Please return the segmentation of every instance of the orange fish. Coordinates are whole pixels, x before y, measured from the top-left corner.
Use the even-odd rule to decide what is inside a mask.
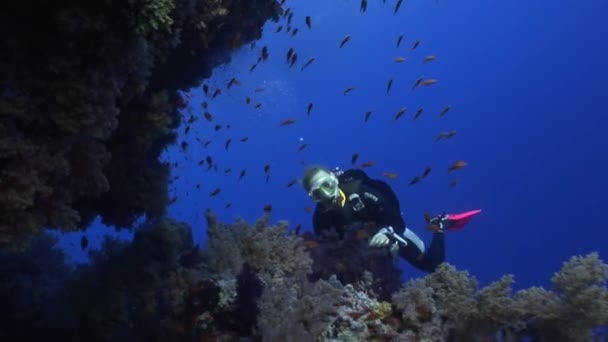
[[[466,166],[467,166],[467,162],[461,160],[455,162],[449,167],[447,172],[449,173],[463,168]]]
[[[375,165],[375,162],[373,161],[365,161],[367,162],[363,162],[360,166],[361,168],[365,168],[370,167]]]
[[[398,178],[398,174],[394,172],[388,172],[386,171],[382,173],[383,176],[389,179],[393,180]]]
[[[434,84],[438,82],[436,79],[425,79],[427,80],[422,80],[420,83],[421,86],[429,86]]]
[[[437,57],[433,55],[428,55],[424,57],[423,62],[423,63],[428,62],[429,62],[433,61],[437,59]]]
[[[394,58],[394,61],[398,63],[402,63],[406,61],[406,58],[401,56]]]
[[[296,120],[294,118],[290,118],[280,123],[279,126],[287,126],[292,124],[295,123]]]
[[[305,247],[310,249],[315,248],[319,246],[319,243],[317,241],[311,240],[306,240],[305,239],[304,244]]]

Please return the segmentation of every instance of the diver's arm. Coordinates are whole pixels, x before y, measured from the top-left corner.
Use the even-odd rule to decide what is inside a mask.
[[[370,186],[364,186],[362,193],[363,201],[370,211],[370,214],[374,216],[374,221],[379,229],[384,227],[391,226],[396,233],[401,234],[405,231],[406,224],[401,214],[401,209],[399,203],[392,200],[382,192]]]

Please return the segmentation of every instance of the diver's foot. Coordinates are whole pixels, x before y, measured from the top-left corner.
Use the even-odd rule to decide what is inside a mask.
[[[434,232],[442,232],[446,230],[454,231],[462,229],[472,218],[474,216],[481,212],[481,209],[479,209],[455,214],[446,214],[444,213],[433,217],[433,216],[427,213],[425,217],[428,224],[427,229],[428,229]]]

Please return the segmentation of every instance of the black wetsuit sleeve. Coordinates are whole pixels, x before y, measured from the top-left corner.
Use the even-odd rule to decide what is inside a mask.
[[[392,226],[396,233],[401,234],[405,231],[406,224],[401,214],[400,204],[396,196],[390,187],[385,183],[381,181],[371,181],[365,183],[362,187],[362,195],[367,208],[369,217],[375,222],[378,228],[389,226]]]

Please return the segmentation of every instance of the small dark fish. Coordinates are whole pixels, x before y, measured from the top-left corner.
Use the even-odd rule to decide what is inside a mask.
[[[224,170],[224,174],[228,174],[231,173],[231,168],[227,168]]]
[[[397,120],[403,116],[406,111],[406,107],[401,107],[397,113],[396,114],[394,118],[394,120]]]
[[[293,48],[289,48],[286,56],[286,60],[289,65],[291,58],[291,57],[294,52],[294,49]]]
[[[189,145],[186,141],[184,141],[181,143],[181,147],[183,151],[186,151]]]
[[[413,119],[414,121],[418,119],[423,112],[423,108],[419,108],[415,113]]]
[[[397,63],[402,63],[406,62],[406,58],[401,56],[394,58],[394,61]]]
[[[299,235],[301,228],[301,224],[297,224],[294,229],[294,232],[296,236]]]
[[[442,117],[448,113],[451,109],[452,108],[451,105],[446,105],[439,114],[439,117]]]
[[[270,165],[268,164],[267,163],[264,167],[264,173],[267,174],[269,173],[270,169]]]
[[[283,126],[287,126],[292,124],[295,123],[296,120],[294,118],[290,118],[288,119],[283,121],[278,125],[282,127]]]
[[[257,67],[257,63],[255,63],[250,67],[249,71],[252,72]]]
[[[311,18],[310,16],[306,16],[305,18],[305,22],[308,28],[311,29],[312,27],[312,23]]]
[[[432,166],[430,165],[426,167],[423,172],[421,176],[423,179],[427,177],[431,172],[432,170]]]
[[[293,179],[291,180],[287,183],[285,187],[288,188],[289,188],[296,184],[298,181],[297,179]]]
[[[315,57],[314,56],[312,57],[302,66],[301,71],[302,71],[315,61]]]
[[[291,57],[291,59],[289,65],[291,67],[293,67],[295,64],[297,60],[297,53],[294,53]]]
[[[212,97],[212,99],[215,99],[217,96],[221,95],[222,91],[221,93],[221,89],[218,88],[213,94]]]
[[[341,48],[349,41],[351,36],[350,35],[346,35],[342,40],[339,45],[339,48]]]
[[[247,137],[243,137],[238,140],[241,142],[246,142],[250,139]]]
[[[369,119],[372,113],[372,111],[367,111],[365,114],[364,122],[367,122]]]
[[[360,12],[364,13],[365,11],[366,13],[368,2],[367,4],[367,0],[361,0],[360,8]]]
[[[260,93],[265,91],[265,88],[263,87],[257,87],[259,88],[255,88],[254,91],[256,93]]]
[[[222,127],[223,126],[218,124],[214,126],[214,131],[216,131],[216,132],[220,130]]]
[[[390,91],[393,83],[393,79],[389,79],[387,86],[386,94],[387,92],[387,95]]]
[[[266,204],[265,206],[264,204],[263,211],[266,213],[271,213],[272,211],[272,205],[270,204]]]
[[[414,185],[420,182],[422,178],[420,176],[416,176],[410,181],[409,186]]]
[[[358,153],[354,153],[351,158],[351,163],[352,165],[356,164],[356,163],[358,159],[359,155]]]
[[[213,121],[213,117],[211,113],[207,111],[204,112],[204,117],[207,121],[211,122]]]
[[[210,169],[211,168],[213,164],[213,160],[211,156],[207,156],[206,159],[205,159],[208,165],[208,169]]]
[[[307,146],[307,144],[306,143],[302,143],[298,148],[298,152],[303,151]]]
[[[450,181],[449,186],[450,188],[454,188],[458,183],[458,179],[454,179]]]
[[[418,38],[413,44],[411,48],[410,49],[411,51],[415,50],[420,44],[421,42]]]
[[[80,244],[81,248],[83,251],[87,249],[89,242],[86,236],[82,236]]]
[[[198,166],[200,166],[204,164],[205,160],[203,159],[202,159],[198,162]]]
[[[238,181],[239,180],[243,179],[246,174],[246,169],[242,169],[239,175]]]
[[[226,209],[230,208],[232,205],[232,203],[227,203],[225,206]]]
[[[309,117],[313,108],[313,103],[309,103],[307,107],[307,114]]]
[[[413,90],[421,84],[424,79],[424,76],[419,76],[421,77],[417,78],[413,86],[412,85],[412,90]]]
[[[203,145],[204,148],[207,148],[212,141],[211,140],[207,140],[209,141],[206,141]]]
[[[251,98],[250,97],[246,97],[245,102],[247,103],[245,104],[250,104],[251,102]]]
[[[260,109],[262,106],[262,104],[260,103],[258,103],[254,105],[254,109]]]
[[[298,28],[294,28],[292,32],[291,33],[291,37],[295,37],[298,32]]]
[[[397,37],[397,41],[396,45],[397,49],[400,45],[404,37],[404,34],[402,33]]]
[[[228,138],[225,143],[225,148],[227,151],[231,143],[231,139],[229,138]]]
[[[205,95],[208,95],[209,91],[209,86],[206,84],[205,83],[202,87],[203,91]]]
[[[261,56],[262,60],[266,61],[269,57],[268,47],[266,46],[264,46],[261,51]]]
[[[291,24],[293,17],[294,13],[293,11],[289,13],[288,18],[288,24]]]
[[[346,88],[345,89],[343,92],[344,96],[345,95],[353,91],[354,89],[355,91],[355,86],[350,86]]]
[[[208,108],[208,104],[206,101],[201,104],[201,105],[203,109],[207,109]]]
[[[214,197],[218,195],[221,191],[221,189],[219,188],[215,188],[217,189],[212,190],[209,195],[210,197]]]
[[[397,0],[394,11],[394,14],[396,14],[399,10],[402,3],[402,0]]]
[[[279,25],[275,31],[275,33],[278,33],[282,31],[283,27],[282,25]]]

